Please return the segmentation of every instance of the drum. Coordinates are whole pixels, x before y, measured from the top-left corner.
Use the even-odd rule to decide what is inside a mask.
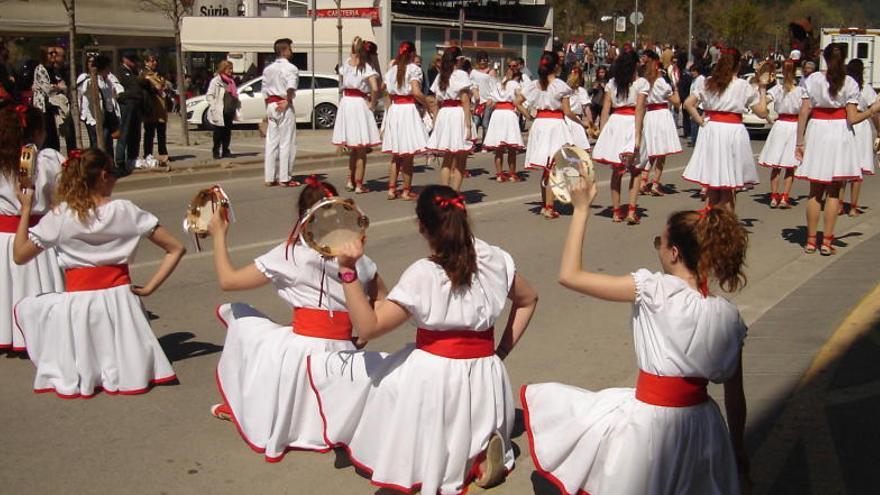
[[[28,144],[21,147],[20,154],[19,177],[19,183],[21,187],[33,187],[36,180],[37,168],[36,166],[37,162],[38,148],[32,144]]]
[[[202,250],[198,239],[207,237],[209,233],[208,227],[214,215],[223,207],[227,210],[228,218],[230,222],[234,221],[234,216],[232,215],[231,204],[228,196],[220,185],[215,185],[209,188],[201,190],[194,196],[187,208],[186,215],[183,222],[184,230],[195,235],[196,246],[197,250]]]
[[[369,219],[357,205],[352,200],[338,197],[330,197],[322,200],[310,208],[300,221],[292,236],[295,240],[297,232],[307,245],[325,257],[334,257],[338,255],[341,247],[350,242],[365,238],[366,230],[369,225]]]
[[[563,145],[554,156],[547,178],[547,184],[553,192],[555,197],[561,202],[567,204],[571,202],[570,190],[582,177],[591,181],[595,180],[595,172],[592,160],[589,154],[581,148],[571,145]]]

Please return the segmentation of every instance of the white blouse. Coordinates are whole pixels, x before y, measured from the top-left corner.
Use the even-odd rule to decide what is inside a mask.
[[[529,108],[533,108],[539,110],[558,110],[562,108],[561,102],[563,98],[569,97],[573,90],[563,81],[558,78],[551,80],[546,90],[542,90],[540,84],[540,79],[536,79],[523,84],[522,94],[528,104]]]
[[[877,93],[870,84],[864,84],[860,91],[859,98],[859,103],[858,110],[862,112],[866,111],[877,99],[878,96]]]
[[[505,83],[497,83],[489,95],[489,99],[495,102],[513,102],[516,95],[522,89],[522,84],[516,80],[510,80]]]
[[[824,73],[816,72],[808,77],[804,85],[807,94],[804,99],[809,98],[813,108],[842,108],[849,104],[858,104],[860,92],[856,81],[849,76],[845,76],[844,84],[835,97],[830,96],[829,85]]]
[[[464,70],[456,69],[450,75],[448,85],[446,89],[441,91],[439,87],[440,75],[438,74],[432,84],[431,89],[437,99],[442,101],[447,100],[454,100],[459,99],[462,91],[470,88],[472,84],[469,76]]]
[[[650,90],[650,84],[646,79],[639,77],[630,85],[628,94],[622,99],[617,93],[617,84],[613,77],[605,86],[606,93],[611,97],[612,108],[625,107],[635,107],[638,95],[641,94],[647,95]]]
[[[116,199],[97,207],[85,224],[81,222],[75,211],[69,209],[67,203],[62,203],[44,216],[37,225],[30,229],[29,237],[36,245],[43,249],[55,247],[58,253],[59,265],[64,269],[132,263],[134,258],[140,239],[151,234],[159,225],[158,218],[127,200]]]
[[[290,247],[286,241],[254,260],[255,265],[274,285],[280,298],[286,302],[293,308],[302,308],[323,309],[333,311],[347,311],[342,284],[338,277],[339,266],[335,259],[327,259],[300,241]],[[376,264],[366,255],[358,260],[356,267],[358,278],[365,290],[378,274]]]
[[[578,115],[584,115],[584,107],[589,105],[591,101],[587,91],[584,87],[575,88],[569,98],[569,104],[572,112]]]
[[[710,111],[729,112],[742,114],[747,112],[752,106],[758,102],[759,96],[758,90],[747,81],[735,77],[721,94],[709,91],[707,85],[703,84],[695,94],[697,98],[701,103],[704,110]],[[712,78],[707,78],[706,83]]]
[[[515,274],[515,265],[510,255],[499,247],[492,246],[479,239],[474,239],[477,258],[477,271],[469,287],[453,290],[451,283],[443,268],[428,259],[421,259],[412,264],[403,274],[397,284],[388,295],[388,299],[397,303],[408,311],[412,321],[417,327],[432,330],[464,330],[483,331],[492,327],[504,308]]]
[[[356,89],[369,94],[371,90],[369,83],[369,78],[379,74],[369,64],[365,64],[362,71],[357,68],[357,66],[351,64],[347,59],[337,70],[337,73],[342,76],[342,87],[345,89]]]
[[[37,174],[35,181],[35,191],[32,209],[32,215],[41,215],[47,212],[51,207],[57,181],[61,172],[65,157],[55,150],[46,148],[38,153],[36,163]],[[9,177],[0,174],[0,215],[14,216],[20,214],[20,203],[16,196],[18,185],[17,170]]]
[[[774,102],[774,109],[777,114],[799,114],[803,99],[808,97],[804,88],[796,86],[791,90],[787,92],[782,84],[777,84],[767,91],[768,100]]]
[[[422,71],[416,64],[410,63],[405,70],[403,86],[399,87],[397,84],[397,73],[398,69],[396,65],[391,67],[386,73],[384,77],[384,81],[389,94],[400,95],[412,95],[412,90],[411,83],[414,81],[421,83],[422,79]]]
[[[662,77],[658,77],[650,87],[647,97],[646,104],[658,104],[667,103],[670,96],[674,93],[672,86]]]

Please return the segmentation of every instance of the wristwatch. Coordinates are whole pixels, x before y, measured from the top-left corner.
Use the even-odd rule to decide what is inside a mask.
[[[350,270],[352,271],[340,272],[338,274],[339,280],[343,283],[348,284],[346,283],[351,283],[357,280],[357,272],[354,270]]]

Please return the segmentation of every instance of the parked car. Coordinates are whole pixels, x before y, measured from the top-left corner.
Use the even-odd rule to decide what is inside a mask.
[[[772,123],[777,120],[778,115],[775,110],[773,102],[768,102],[769,120],[758,117],[749,108],[743,115],[743,123],[747,129],[751,134],[761,134],[766,136],[772,128]],[[749,80],[755,76],[754,72],[740,76],[742,79]],[[783,84],[783,79],[781,75],[777,74],[776,84]]]

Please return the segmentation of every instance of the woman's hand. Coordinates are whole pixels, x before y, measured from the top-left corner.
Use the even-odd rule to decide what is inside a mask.
[[[229,228],[228,213],[227,207],[221,205],[216,213],[212,218],[208,226],[209,235],[216,237],[226,236]]]
[[[336,257],[338,265],[342,268],[350,270],[354,270],[357,262],[364,254],[364,239],[352,241],[342,246],[339,253]]]
[[[798,161],[802,161],[804,156],[804,145],[800,144],[802,145],[796,145],[794,155],[795,153],[795,157]]]
[[[33,205],[35,191],[33,187],[27,187],[23,185],[21,186],[16,193],[16,197],[21,205],[20,213],[30,213]]]
[[[576,211],[586,211],[593,202],[597,194],[597,186],[594,181],[587,177],[585,171],[582,171],[582,178],[572,187],[570,192],[572,205]]]
[[[359,336],[354,336],[351,340],[355,347],[359,350],[365,348],[369,341],[361,339]]]
[[[144,287],[140,286],[131,286],[131,292],[140,297],[145,297],[149,296],[153,293],[154,289],[148,289]]]

